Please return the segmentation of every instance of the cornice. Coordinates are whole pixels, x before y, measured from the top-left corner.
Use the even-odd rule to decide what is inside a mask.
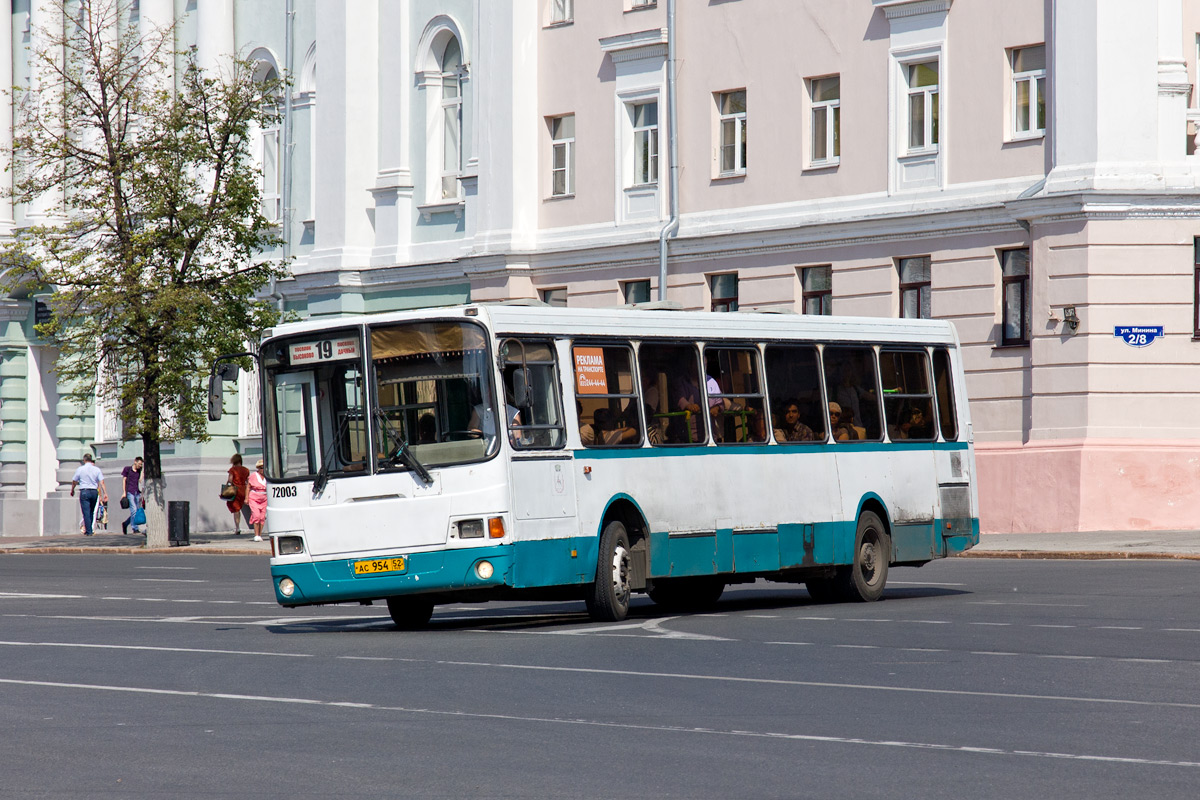
[[[883,10],[888,20],[898,18],[930,13],[945,13],[949,11],[953,0],[872,0],[874,7]]]
[[[665,58],[667,54],[667,29],[659,28],[627,34],[623,34],[599,39],[601,51],[611,56],[614,63],[619,63],[652,58]]]

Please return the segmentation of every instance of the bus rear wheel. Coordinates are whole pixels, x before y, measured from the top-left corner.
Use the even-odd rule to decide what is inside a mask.
[[[653,602],[667,610],[688,611],[702,611],[711,609],[717,603],[725,588],[725,583],[718,578],[704,577],[689,577],[654,581],[654,587],[647,592]]]
[[[631,593],[630,573],[631,565],[629,538],[624,524],[618,520],[613,520],[606,525],[600,537],[598,561],[595,580],[586,598],[586,606],[591,617],[598,621],[620,621],[626,618],[629,609]]]
[[[402,630],[416,630],[426,626],[432,615],[434,604],[431,600],[418,597],[389,597],[386,602],[390,616],[397,627]]]
[[[856,534],[853,562],[844,577],[843,592],[847,600],[867,602],[877,601],[882,597],[887,579],[890,556],[890,539],[881,520],[874,512],[866,511],[859,518]]]

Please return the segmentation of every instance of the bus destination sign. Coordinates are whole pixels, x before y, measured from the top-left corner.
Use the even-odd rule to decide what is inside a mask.
[[[359,358],[358,338],[352,337],[339,339],[328,339],[291,345],[289,349],[290,364],[294,366],[298,365]]]

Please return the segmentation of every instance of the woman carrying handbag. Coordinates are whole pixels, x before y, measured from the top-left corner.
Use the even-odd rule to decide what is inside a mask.
[[[240,535],[243,511],[247,498],[249,470],[242,465],[242,456],[236,453],[230,459],[231,466],[228,471],[228,484],[233,487],[232,497],[225,497],[228,493],[226,487],[222,487],[222,498],[227,500],[227,507],[233,515],[235,526],[234,535]]]

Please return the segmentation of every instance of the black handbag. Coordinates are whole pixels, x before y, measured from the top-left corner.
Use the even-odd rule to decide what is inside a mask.
[[[127,509],[130,507],[130,503],[129,499],[127,495],[120,497],[119,504],[122,509]]]
[[[236,498],[237,494],[237,490],[235,485],[230,483],[222,483],[220,491],[220,498],[227,501]]]

